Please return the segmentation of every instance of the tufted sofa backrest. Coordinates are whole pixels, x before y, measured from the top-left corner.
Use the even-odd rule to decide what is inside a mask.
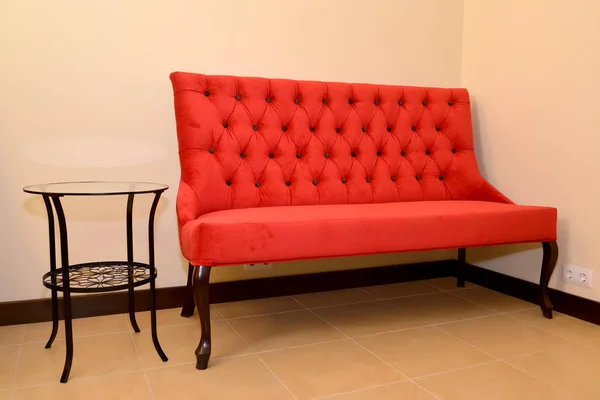
[[[180,226],[204,213],[235,208],[302,205],[468,199],[474,187],[482,184],[474,153],[469,96],[466,89],[451,89],[323,82],[208,75],[175,72],[170,75],[173,87],[181,171],[177,208]]]

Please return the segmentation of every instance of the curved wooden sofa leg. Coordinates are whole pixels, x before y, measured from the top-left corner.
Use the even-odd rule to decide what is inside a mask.
[[[540,300],[540,307],[545,318],[552,319],[553,306],[548,295],[548,284],[556,265],[558,257],[559,251],[556,241],[549,242],[542,242],[543,250],[543,258],[540,279],[540,294],[539,292]]]
[[[209,281],[211,266],[195,266],[193,273],[193,294],[200,319],[201,327],[201,340],[195,352],[197,361],[196,368],[202,370],[207,368],[211,352],[211,329],[210,314],[209,291]]]
[[[194,268],[191,263],[189,263],[188,270],[188,274],[187,283],[184,296],[182,310],[180,316],[187,318],[193,316],[194,308],[195,306],[193,290],[194,272]]]
[[[456,270],[457,278],[457,287],[465,287],[466,262],[466,248],[459,248],[458,251],[458,255],[457,272]]]

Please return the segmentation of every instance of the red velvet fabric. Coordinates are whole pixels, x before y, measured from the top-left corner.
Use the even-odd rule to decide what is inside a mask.
[[[177,209],[181,245],[184,256],[195,265],[221,265],[307,258],[462,247],[521,242],[555,240],[557,212],[554,208],[516,206],[481,177],[474,154],[469,95],[465,89],[449,89],[300,81],[242,77],[216,76],[177,72],[170,75],[173,85],[181,170]]]

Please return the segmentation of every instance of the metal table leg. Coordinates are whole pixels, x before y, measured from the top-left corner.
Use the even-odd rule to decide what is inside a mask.
[[[159,342],[157,333],[156,310],[155,280],[156,278],[155,260],[154,247],[154,220],[157,207],[161,194],[159,191],[155,196],[149,216],[148,230],[149,244],[149,258],[150,274],[151,278],[150,283],[151,317],[151,330],[153,343],[156,350],[163,362],[169,361],[161,347]]]
[[[52,200],[56,211],[59,227],[60,236],[63,294],[63,299],[65,326],[66,352],[65,362],[62,375],[60,381],[62,383],[67,383],[69,376],[73,358],[73,343],[72,320],[71,310],[70,287],[69,265],[68,254],[68,243],[67,228],[65,216],[60,200],[60,196],[52,196]]]
[[[131,193],[128,195],[127,208],[127,249],[128,271],[129,276],[128,279],[128,305],[129,317],[132,327],[137,334],[141,331],[137,323],[135,315],[135,303],[133,271],[133,227],[132,218],[134,195],[135,194]]]
[[[56,252],[55,237],[54,216],[54,212],[52,208],[52,203],[47,195],[43,195],[43,198],[48,216],[49,236],[50,266],[52,272],[56,271]],[[59,325],[58,298],[58,292],[55,288],[51,289],[52,301],[52,331],[49,339],[44,348],[51,348],[57,334]],[[56,279],[52,278],[52,284],[56,286]]]

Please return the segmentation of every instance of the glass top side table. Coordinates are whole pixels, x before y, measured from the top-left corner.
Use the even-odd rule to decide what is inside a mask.
[[[60,182],[27,186],[23,188],[25,192],[42,196],[48,216],[50,253],[50,271],[43,275],[43,285],[52,291],[52,332],[45,347],[50,348],[57,334],[59,321],[58,302],[58,292],[63,292],[63,300],[66,347],[65,362],[60,382],[67,383],[73,359],[73,338],[70,293],[93,293],[114,291],[128,289],[129,319],[135,332],[140,332],[135,316],[134,288],[149,283],[150,289],[151,332],[154,346],[162,361],[166,362],[168,359],[161,347],[157,337],[155,282],[157,274],[155,266],[154,243],[154,218],[161,195],[169,187],[163,184],[143,182],[118,182],[85,181],[81,182]],[[127,237],[127,261],[100,261],[70,265],[68,257],[68,241],[66,217],[61,202],[61,197],[72,196],[109,196],[112,195],[127,195],[126,221]],[[148,223],[149,259],[148,264],[134,261],[133,252],[133,232],[132,213],[135,194],[154,194],[154,200],[150,210]],[[54,210],[58,221],[60,244],[61,267],[57,269],[54,217]]]

